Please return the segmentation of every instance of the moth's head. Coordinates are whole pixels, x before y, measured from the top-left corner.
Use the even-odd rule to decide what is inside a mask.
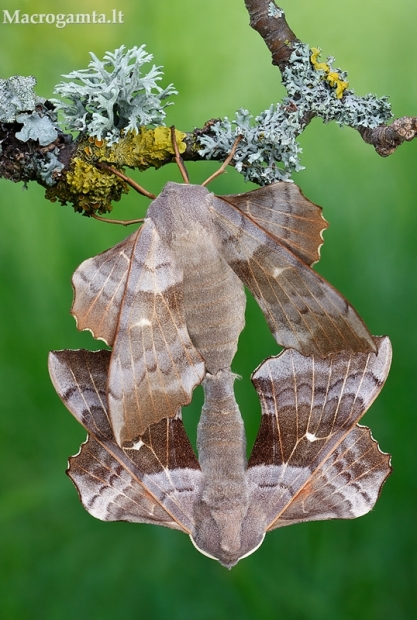
[[[207,510],[205,515],[201,515],[196,532],[190,535],[191,541],[198,550],[206,556],[219,561],[222,565],[230,569],[241,559],[253,553],[262,544],[265,534],[264,528],[260,526],[259,520],[252,520],[249,515],[244,516],[240,514],[241,508],[234,510]]]
[[[160,203],[164,203],[165,209],[169,204],[173,210],[174,209],[181,212],[185,211],[189,211],[192,213],[200,208],[207,209],[205,202],[207,197],[208,196],[212,195],[208,189],[201,185],[179,183],[170,181],[166,183],[156,200]]]
[[[188,184],[169,181],[165,184],[159,195],[166,197],[173,197],[177,198],[182,199],[187,195],[194,195],[204,199],[207,194],[210,194],[209,190],[205,187],[201,185],[195,184]]]

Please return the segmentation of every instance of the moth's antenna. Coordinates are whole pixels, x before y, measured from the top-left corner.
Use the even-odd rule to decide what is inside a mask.
[[[236,139],[228,156],[220,168],[201,184],[205,186],[218,176],[222,174],[225,170],[233,158],[239,143],[242,138],[242,135],[239,135]]]
[[[190,183],[188,173],[186,169],[182,158],[179,151],[176,139],[175,130],[175,126],[170,127],[172,144],[174,151],[175,159],[185,183],[188,184]]]
[[[143,223],[144,222],[144,218],[137,219],[131,220],[117,220],[104,218],[97,215],[91,212],[90,216],[99,221],[106,222],[106,223],[122,225],[126,226],[139,223]]]
[[[131,178],[125,175],[121,172],[115,168],[103,162],[96,162],[96,167],[106,170],[114,174],[119,177],[139,193],[151,199],[155,199],[157,197],[153,193],[149,192],[143,188]]]

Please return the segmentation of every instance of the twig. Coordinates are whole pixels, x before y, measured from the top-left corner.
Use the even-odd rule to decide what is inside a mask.
[[[244,0],[247,9],[249,14],[251,27],[257,31],[265,42],[272,55],[272,61],[282,72],[292,52],[292,43],[299,41],[287,23],[283,11],[271,0]],[[385,157],[390,155],[405,141],[412,141],[417,135],[417,117],[403,117],[394,121],[389,125],[381,125],[372,129],[366,128],[358,130],[361,136],[366,143],[372,144],[379,155]]]
[[[383,125],[372,129],[366,128],[360,131],[362,137],[365,142],[374,146],[375,150],[380,156],[385,157],[390,155],[405,141],[411,141],[417,136],[417,117],[403,117],[393,121],[389,126]]]
[[[66,173],[70,172],[77,153],[77,142],[72,142],[72,135],[59,132],[56,140],[49,145],[40,146],[37,140],[20,141],[16,136],[23,126],[19,123],[0,123],[0,140],[2,151],[0,158],[0,177],[17,182],[35,181],[42,185],[57,199],[51,188],[61,183],[63,187],[63,204],[73,200],[65,194]],[[300,41],[288,25],[283,11],[271,0],[244,0],[250,19],[250,26],[258,32],[271,52],[272,61],[282,73],[287,66],[295,43]],[[385,157],[391,154],[405,141],[412,141],[417,135],[417,117],[405,117],[394,120],[390,125],[382,124],[372,129],[354,126],[365,142],[373,145],[379,155]],[[203,142],[202,137],[216,138],[214,127],[222,119],[211,119],[205,123],[203,127],[187,133],[183,139],[186,147],[181,156],[182,161],[200,161],[208,158],[200,154]],[[153,200],[154,195],[109,164],[101,162],[97,166],[117,175],[139,192]],[[219,148],[210,153],[210,159],[224,162],[225,152]],[[155,165],[151,157],[147,163],[145,152],[139,169],[144,170]],[[49,180],[45,178],[44,170],[48,170],[55,156],[58,165],[52,170]],[[167,152],[166,159],[158,161],[158,167],[172,162],[172,154]],[[303,126],[307,125],[314,114],[303,117]],[[343,97],[340,101],[343,107]],[[296,102],[291,104],[296,108]]]
[[[283,10],[278,7],[270,0],[244,0],[245,4],[250,16],[250,26],[259,33],[264,40],[272,56],[272,63],[280,68],[281,72],[282,71],[292,52],[292,43],[298,40],[286,21]]]

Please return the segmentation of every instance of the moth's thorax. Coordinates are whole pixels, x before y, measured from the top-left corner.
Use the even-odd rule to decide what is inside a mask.
[[[194,230],[200,231],[204,230],[207,234],[211,235],[212,224],[207,202],[211,199],[212,194],[203,186],[168,182],[159,195],[151,204],[148,210],[147,215],[155,224],[161,238],[171,245],[177,239],[185,238]]]
[[[216,374],[220,369],[229,367],[235,354],[239,335],[243,328],[246,300],[242,283],[227,263],[221,253],[219,245],[219,237],[212,220],[210,204],[214,197],[206,188],[198,185],[186,185],[169,182],[164,188],[160,195],[152,204],[148,211],[148,216],[154,223],[158,234],[175,256],[176,263],[183,273],[184,308],[187,327],[191,340],[204,359],[208,372]]]

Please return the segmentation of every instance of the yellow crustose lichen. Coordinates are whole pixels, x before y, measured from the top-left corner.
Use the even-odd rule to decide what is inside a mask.
[[[129,186],[117,176],[108,171],[103,171],[96,166],[95,162],[104,162],[120,169],[126,166],[144,171],[150,167],[158,168],[174,154],[170,129],[166,127],[157,127],[151,130],[141,126],[138,132],[132,131],[128,132],[118,143],[108,146],[106,141],[91,136],[80,142],[76,155],[73,159],[71,169],[67,174],[65,180],[61,181],[54,187],[47,190],[47,197],[52,200],[58,200],[64,204],[68,202],[72,203],[76,211],[87,213],[103,213],[111,211],[111,203],[120,200],[122,193],[127,193]],[[176,140],[180,154],[184,152],[187,147],[184,141],[186,134],[176,130]]]
[[[336,72],[331,70],[327,63],[318,62],[317,60],[321,53],[321,51],[317,48],[311,48],[312,53],[310,59],[313,66],[316,70],[320,70],[324,72],[324,77],[329,83],[332,88],[335,88],[335,93],[337,98],[341,99],[344,91],[348,88],[349,82],[341,80],[339,74]]]
[[[152,167],[158,168],[174,153],[170,129],[164,126],[160,126],[153,129],[148,129],[145,127],[140,127],[137,133],[132,131],[127,134],[116,144],[111,147],[114,152],[118,156],[124,165],[142,170]],[[186,148],[184,140],[186,134],[175,129],[176,140],[180,154],[184,152]]]

